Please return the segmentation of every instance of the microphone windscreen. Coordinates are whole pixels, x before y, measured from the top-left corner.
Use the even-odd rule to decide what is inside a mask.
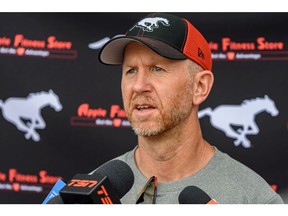
[[[49,200],[46,204],[64,204],[64,203],[61,197],[59,196],[61,195],[58,195]]]
[[[93,171],[92,175],[96,174],[101,175],[107,176],[110,181],[110,182],[120,199],[130,190],[134,183],[134,176],[133,172],[129,166],[124,162],[120,160],[115,159],[108,162],[104,164],[98,168],[94,171]]]
[[[184,188],[182,192],[180,194],[178,198],[179,203],[182,204],[206,204],[210,202],[211,200],[210,196],[205,192],[201,189],[195,186],[189,186],[185,188]]]

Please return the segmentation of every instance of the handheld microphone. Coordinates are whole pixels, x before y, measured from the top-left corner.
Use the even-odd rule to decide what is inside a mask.
[[[216,200],[212,199],[211,198],[208,194],[201,189],[195,186],[189,186],[185,188],[184,188],[182,192],[180,194],[178,198],[179,203],[182,204],[218,204]]]
[[[52,198],[59,197],[59,192],[66,184],[65,182],[60,179],[57,180],[57,181],[45,199],[42,203],[43,204],[53,204],[51,203],[55,204],[56,200],[60,200],[58,198],[53,200],[52,202]],[[58,204],[61,204],[61,201],[60,203]],[[62,202],[63,203],[63,200]]]
[[[64,204],[64,203],[60,195],[58,195],[54,197],[49,200],[46,204]]]
[[[60,192],[60,195],[63,200],[65,204],[120,204],[120,199],[114,190],[107,176],[102,175],[98,173],[92,175],[82,174],[78,174],[74,176]]]
[[[78,174],[74,176],[60,192],[60,195],[65,205],[66,204],[71,204],[75,203],[82,204],[121,204],[120,200],[131,188],[134,182],[134,177],[133,173],[131,169],[125,162],[118,160],[113,160],[106,163],[95,170],[91,175],[83,174]]]

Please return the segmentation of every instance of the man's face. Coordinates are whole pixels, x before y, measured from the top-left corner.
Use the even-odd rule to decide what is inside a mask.
[[[126,48],[124,54],[124,58],[122,70],[122,81],[121,86],[124,106],[128,119],[131,123],[132,127],[137,135],[144,136],[149,136],[158,135],[171,129],[182,123],[190,116],[192,108],[192,78],[188,71],[187,60],[171,60],[160,56],[147,47],[135,42],[131,42]]]

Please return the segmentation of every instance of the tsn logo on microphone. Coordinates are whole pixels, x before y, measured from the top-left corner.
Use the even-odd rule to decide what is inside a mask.
[[[66,186],[81,187],[88,187],[90,188],[94,186],[99,182],[95,180],[86,180],[76,179],[72,179],[68,185]]]
[[[86,188],[84,187],[93,188],[96,184],[97,186],[98,181],[94,180],[86,180],[76,179],[72,179],[68,185],[66,186],[73,187],[79,187]],[[104,185],[100,185],[101,190],[98,190],[97,193],[99,195],[103,195],[103,193],[105,197],[101,197],[101,200],[103,204],[113,204],[112,200],[111,200],[107,191]]]
[[[60,192],[60,194],[64,201],[64,203],[78,203],[111,204],[115,204],[114,200],[118,201],[119,199],[116,194],[113,194],[113,191],[107,176],[96,176],[84,174],[76,174]]]

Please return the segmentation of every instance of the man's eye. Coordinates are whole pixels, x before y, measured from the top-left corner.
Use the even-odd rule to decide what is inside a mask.
[[[127,70],[126,74],[135,74],[137,72],[136,69],[131,69]]]
[[[152,69],[152,71],[163,71],[163,69],[162,68],[157,66],[153,66]]]

